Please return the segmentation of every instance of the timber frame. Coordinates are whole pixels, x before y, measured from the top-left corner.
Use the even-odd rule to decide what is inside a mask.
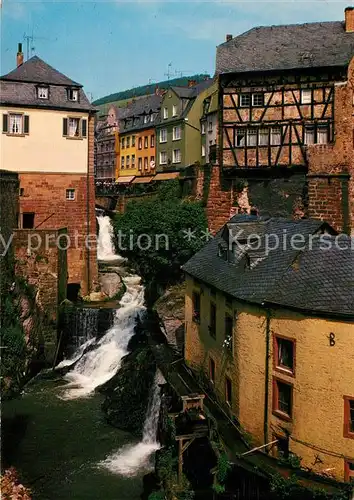
[[[335,139],[334,128],[334,113],[335,83],[346,81],[347,75],[346,68],[340,67],[297,70],[280,72],[266,71],[268,72],[243,74],[227,73],[219,76],[219,121],[220,166],[235,173],[241,171],[287,169],[306,171],[308,166],[306,146],[311,143],[333,143]],[[302,91],[307,91],[309,100],[305,102],[302,98]],[[249,98],[241,100],[241,96],[248,94]],[[257,94],[257,100],[252,97]]]

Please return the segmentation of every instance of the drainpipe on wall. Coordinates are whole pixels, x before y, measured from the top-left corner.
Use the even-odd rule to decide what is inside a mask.
[[[264,411],[264,443],[268,443],[269,439],[268,438],[268,427],[269,409],[268,411],[269,405],[269,368],[270,346],[270,330],[271,314],[269,309],[266,309],[266,345],[265,368],[265,388]]]

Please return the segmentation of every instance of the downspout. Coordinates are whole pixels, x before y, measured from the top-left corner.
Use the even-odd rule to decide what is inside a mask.
[[[264,410],[264,443],[269,443],[268,434],[268,429],[269,407],[269,368],[270,346],[270,330],[271,314],[269,309],[266,309],[266,344],[265,367],[265,387]]]
[[[90,206],[90,164],[90,142],[91,138],[90,133],[90,126],[91,114],[90,112],[88,117],[87,150],[87,195],[86,200],[87,198],[87,204],[86,208],[87,212],[87,219],[86,223],[87,227],[86,236],[86,247],[87,253],[86,251],[87,267],[87,295],[89,295],[91,290],[90,283],[90,251],[89,244],[90,220],[90,216],[89,212]]]

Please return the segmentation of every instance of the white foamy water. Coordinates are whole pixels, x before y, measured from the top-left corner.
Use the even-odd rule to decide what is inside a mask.
[[[103,261],[123,261],[124,259],[120,256],[116,254],[114,244],[113,233],[113,229],[110,218],[109,216],[102,215],[98,215],[97,219],[99,226],[99,231],[97,245],[97,256],[98,260]]]
[[[143,471],[147,471],[151,468],[150,459],[151,455],[160,448],[159,444],[156,437],[157,433],[158,421],[161,401],[159,384],[163,383],[164,379],[160,371],[157,371],[155,377],[150,396],[143,432],[143,438],[140,443],[133,445],[127,445],[123,447],[117,452],[111,455],[105,460],[99,464],[114,473],[122,475],[127,477],[131,477]]]

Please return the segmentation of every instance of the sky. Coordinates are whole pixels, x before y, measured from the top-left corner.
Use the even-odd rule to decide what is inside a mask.
[[[344,20],[344,8],[350,4],[349,0],[277,1],[270,2],[263,0],[256,1],[190,0],[171,1],[121,0],[105,1],[97,0],[75,1],[26,1],[1,0],[1,55],[0,64],[1,74],[5,74],[15,67],[18,42],[24,42],[24,35],[34,36],[34,50],[29,52],[37,55],[70,78],[83,84],[88,97],[93,100],[114,92],[167,79],[168,71],[174,76],[204,73],[214,74],[216,46],[224,41],[227,33],[235,36],[255,26],[337,20]],[[26,57],[26,42],[23,49]]]

